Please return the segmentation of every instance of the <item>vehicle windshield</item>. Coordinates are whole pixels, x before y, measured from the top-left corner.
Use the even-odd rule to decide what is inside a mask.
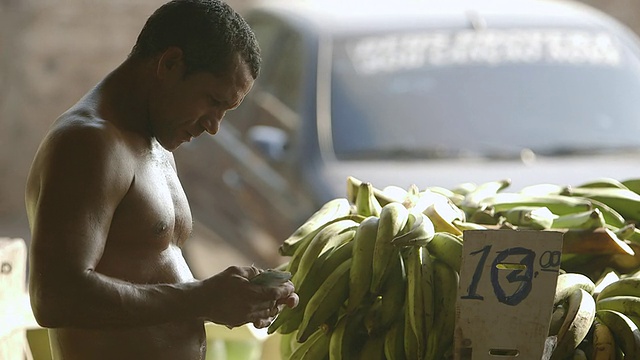
[[[331,94],[331,136],[336,157],[340,159],[400,159],[468,157],[519,157],[524,149],[542,155],[568,155],[638,149],[640,142],[640,63],[636,53],[627,47],[619,38],[604,32],[568,29],[470,30],[464,29],[357,36],[334,39]]]

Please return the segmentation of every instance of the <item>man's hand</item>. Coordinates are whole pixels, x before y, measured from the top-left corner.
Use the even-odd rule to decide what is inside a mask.
[[[232,266],[222,272],[203,281],[206,293],[210,298],[208,315],[206,319],[210,321],[232,327],[240,326],[246,323],[253,323],[255,327],[260,328],[267,327],[285,306],[292,307],[297,306],[299,300],[293,285],[290,280],[267,286],[253,283],[249,281],[263,271],[254,267],[240,267]]]

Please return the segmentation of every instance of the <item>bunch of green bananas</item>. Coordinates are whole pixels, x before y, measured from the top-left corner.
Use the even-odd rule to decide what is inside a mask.
[[[464,220],[464,214],[444,195],[419,191],[415,185],[406,190],[395,187],[376,189],[369,183],[350,178],[347,197],[334,199],[326,203],[290,236],[279,249],[281,254],[290,258],[282,268],[290,272],[300,299],[298,307],[282,311],[268,329],[269,334],[278,331],[281,335],[281,352],[284,359],[443,359],[452,352],[456,296],[462,250],[462,231],[448,232],[441,230],[444,225],[455,228],[449,219],[454,212],[455,218]]]
[[[626,312],[597,308],[595,295],[607,292],[597,292],[595,279],[600,280],[608,269],[621,274],[630,274],[640,269],[640,252],[633,251],[640,242],[640,232],[635,225],[640,219],[640,181],[617,182],[611,179],[599,179],[574,187],[545,184],[526,187],[516,193],[504,191],[512,183],[508,179],[480,184],[464,183],[454,188],[430,187],[421,190],[414,185],[406,189],[395,186],[379,188],[350,176],[347,180],[347,196],[328,201],[280,245],[280,254],[290,259],[280,269],[290,272],[300,299],[299,306],[293,309],[285,308],[267,330],[280,333],[282,359],[449,359],[452,354],[456,296],[459,280],[464,231],[501,227],[544,230],[563,230],[566,238],[577,238],[578,247],[562,255],[563,271],[559,278],[549,335],[558,338],[552,359],[591,358],[605,338],[605,329],[613,326],[612,317]],[[595,234],[608,237],[612,251],[590,248],[585,239]],[[633,346],[612,347],[626,355]],[[637,340],[640,332],[631,330]]]
[[[595,283],[582,274],[566,273],[559,275],[551,322],[548,335],[557,337],[557,343],[551,359],[588,359],[595,360],[636,359],[640,358],[640,276],[636,273],[619,276],[611,270]]]

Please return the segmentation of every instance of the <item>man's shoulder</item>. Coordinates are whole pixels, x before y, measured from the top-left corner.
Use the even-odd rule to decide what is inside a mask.
[[[87,109],[78,108],[80,109],[71,109],[63,114],[55,121],[50,129],[50,133],[60,136],[68,137],[83,136],[112,137],[118,135],[118,130],[113,124],[97,116],[94,112]]]
[[[98,149],[106,147],[116,151],[120,146],[118,145],[125,145],[123,139],[123,132],[111,122],[104,119],[98,116],[92,111],[85,109],[72,109],[63,114],[53,123],[48,132],[47,139],[50,146],[58,147],[67,145],[79,149]]]

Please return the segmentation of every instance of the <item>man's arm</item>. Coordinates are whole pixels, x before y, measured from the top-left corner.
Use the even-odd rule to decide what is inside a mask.
[[[56,129],[44,144],[34,163],[28,186],[27,204],[32,230],[29,286],[35,317],[44,327],[109,327],[150,325],[193,318],[216,319],[234,325],[267,317],[272,298],[285,295],[290,289],[264,289],[249,285],[246,277],[253,276],[243,268],[234,268],[206,280],[180,284],[137,285],[109,277],[95,271],[104,250],[112,217],[118,205],[127,192],[133,179],[133,161],[122,161],[130,155],[109,123],[81,125]],[[222,299],[237,302],[230,310]],[[230,312],[221,316],[220,310]]]

